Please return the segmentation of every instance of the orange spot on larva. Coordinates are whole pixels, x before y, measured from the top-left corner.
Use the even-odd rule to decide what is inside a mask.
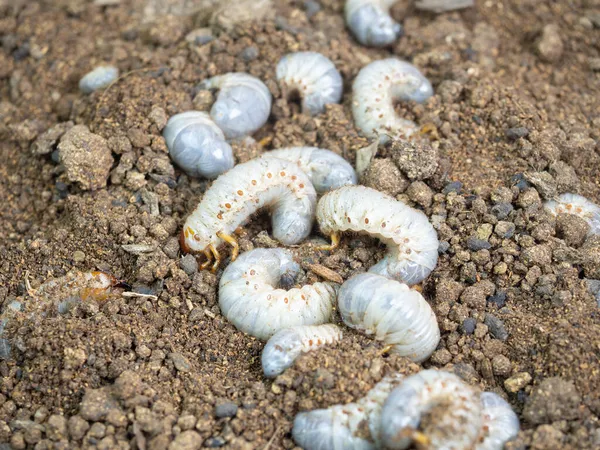
[[[231,204],[230,203],[226,203],[225,206],[228,210],[229,209],[231,208]]]
[[[566,207],[566,209],[570,210],[571,208],[572,210],[573,205],[571,204],[567,204]]]
[[[312,346],[313,344],[313,340],[311,340],[313,339],[309,340],[309,346]]]
[[[221,212],[220,211],[217,215],[217,218],[221,220],[223,219],[223,216]]]
[[[321,345],[322,343],[321,339],[318,339],[317,341],[317,345]]]
[[[284,297],[284,303],[286,303],[287,304],[289,300],[288,300],[287,296],[285,299]]]
[[[256,185],[257,183],[257,181],[255,180],[253,180],[251,181],[252,185]]]
[[[267,173],[267,178],[272,178],[272,174],[271,173]]]
[[[243,196],[243,191],[242,190],[238,190],[237,193],[239,196]]]
[[[576,212],[579,213],[581,213],[583,211],[581,207],[577,207],[579,208],[576,208]]]
[[[364,219],[365,224],[369,224],[369,219],[367,218]]]
[[[304,184],[299,184],[300,189],[301,188],[304,188]]]
[[[294,175],[292,175],[291,178],[292,180],[296,180],[298,178]]]
[[[351,223],[351,219],[352,218],[348,217],[347,218],[348,223]]]
[[[250,275],[254,276],[256,273],[254,269],[253,268],[250,272]]]
[[[281,175],[282,177],[286,175],[284,171],[281,171],[280,173],[280,177]]]
[[[305,295],[302,294],[301,296],[302,300],[306,300],[306,299]]]

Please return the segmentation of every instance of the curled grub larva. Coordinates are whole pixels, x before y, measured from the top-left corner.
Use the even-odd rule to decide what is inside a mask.
[[[268,88],[260,79],[245,73],[229,73],[221,76],[216,76],[202,82],[201,86],[207,89],[220,89],[216,101],[212,106],[210,114],[215,123],[219,126],[228,139],[239,139],[251,135],[266,123],[270,114],[272,102],[272,97]]]
[[[335,248],[339,240],[338,233],[346,231],[366,233],[378,238],[387,245],[388,251],[382,260],[368,271],[412,285],[422,281],[436,267],[438,256],[438,240],[436,232],[424,214],[381,192],[362,186],[346,186],[323,195],[318,204],[316,215],[321,231],[332,236],[333,243],[329,248]]]
[[[225,242],[234,247],[233,260],[237,255],[237,243],[232,236],[233,232],[255,212],[264,207],[271,209],[273,234],[274,238],[286,245],[296,244],[308,236],[312,228],[316,199],[316,192],[308,177],[296,164],[277,158],[259,158],[236,166],[218,178],[205,193],[200,204],[185,222],[181,236],[182,249],[187,252],[204,252],[209,262],[214,257],[214,271],[221,261],[217,248]]]
[[[483,409],[483,426],[480,441],[476,446],[476,450],[499,450],[503,449],[505,444],[516,437],[520,428],[519,419],[509,404],[502,398],[496,394],[491,392],[482,392],[480,399]]]
[[[336,289],[330,283],[318,283],[288,290],[278,288],[283,277],[294,277],[300,270],[299,265],[293,261],[291,253],[283,249],[255,249],[241,255],[225,269],[219,284],[219,303],[222,313],[237,329],[264,341],[282,329],[304,325],[319,325],[329,321],[336,296]]]
[[[345,4],[345,19],[348,26],[357,40],[363,45],[377,47],[384,47],[393,43],[399,38],[402,33],[402,26],[393,19],[390,14],[390,7],[399,0],[347,0]]]
[[[430,82],[421,73],[416,67],[409,63],[395,58],[391,58],[373,62],[362,68],[355,79],[353,85],[353,92],[352,109],[355,125],[368,137],[379,137],[380,142],[385,144],[390,138],[401,137],[410,137],[417,129],[416,124],[409,120],[398,117],[394,108],[395,101],[415,101],[419,103],[423,102],[433,95],[433,89]]]
[[[333,63],[326,57],[319,53],[313,52],[299,52],[286,55],[279,61],[276,70],[276,75],[278,80],[285,83],[290,89],[297,92],[301,98],[303,113],[307,113],[313,116],[323,112],[326,104],[339,103],[342,97],[343,81],[341,76]]]
[[[107,87],[117,79],[119,74],[118,68],[111,66],[99,66],[94,69],[81,78],[79,82],[79,89],[85,94],[89,94],[99,89]]]
[[[596,235],[600,234],[600,207],[581,195],[567,193],[561,195],[555,200],[546,202],[544,206],[549,211],[555,216],[561,213],[573,214],[583,218],[587,221],[590,227],[588,235]]]
[[[296,444],[307,450],[322,450],[355,449],[367,450],[379,448],[379,428],[382,405],[389,394],[401,381],[403,376],[399,374],[395,374],[386,377],[368,392],[366,396],[354,403],[333,406],[327,409],[322,409],[299,413],[294,420],[292,435]]]
[[[274,334],[269,340],[263,350],[261,358],[263,371],[266,377],[274,377],[282,373],[293,364],[297,357],[302,353],[311,351],[323,346],[337,342],[342,338],[342,331],[338,326],[331,324],[326,324],[322,325],[315,325],[299,326],[283,329]]]
[[[264,153],[263,156],[268,157],[275,157],[294,162],[307,174],[318,193],[323,193],[347,185],[354,185],[358,182],[356,173],[350,163],[340,156],[329,150],[312,147],[290,147],[275,150]]]
[[[189,111],[172,116],[167,123],[163,133],[171,157],[179,167],[192,177],[215,178],[233,167],[234,163],[233,153],[230,146],[225,140],[225,136],[219,127],[215,124],[207,113],[196,111]]]
[[[435,314],[427,302],[420,293],[399,282],[371,273],[364,273],[352,277],[343,284],[338,294],[338,308],[344,322],[348,326],[384,342],[392,347],[391,351],[407,357],[416,362],[421,362],[429,358],[439,343],[440,333]]]

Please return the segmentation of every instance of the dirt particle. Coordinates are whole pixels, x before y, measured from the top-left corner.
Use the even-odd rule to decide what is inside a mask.
[[[540,424],[551,423],[557,421],[574,419],[578,417],[581,398],[573,383],[558,377],[552,377],[544,380],[536,387],[532,391],[531,395],[527,400],[523,413],[524,418],[529,422],[533,424]]]
[[[558,26],[554,24],[546,24],[543,29],[542,34],[536,45],[537,50],[540,56],[544,61],[552,63],[559,61],[562,57],[564,45],[560,34],[560,30]]]
[[[507,391],[511,393],[515,393],[524,388],[532,381],[532,377],[529,373],[525,372],[520,372],[509,378],[504,381],[504,385]]]
[[[411,180],[424,180],[429,178],[435,173],[438,166],[438,157],[437,150],[428,143],[423,141],[417,142],[401,140],[394,140],[391,145],[390,149],[393,161],[402,172]]]
[[[362,183],[366,186],[386,193],[395,197],[397,195],[405,191],[409,184],[409,182],[392,160],[387,158],[383,159],[373,159],[362,178]]]

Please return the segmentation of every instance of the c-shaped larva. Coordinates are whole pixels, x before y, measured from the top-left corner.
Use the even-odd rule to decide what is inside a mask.
[[[395,58],[389,58],[372,62],[361,69],[354,81],[353,88],[352,110],[355,124],[367,137],[379,137],[380,143],[384,143],[395,137],[408,137],[417,130],[417,125],[412,121],[398,117],[395,111],[394,104],[399,101],[413,101],[421,103],[433,95],[433,89],[431,84],[416,67],[409,63]]]
[[[234,163],[233,153],[230,146],[225,140],[225,136],[219,127],[215,124],[207,113],[196,111],[189,111],[172,116],[168,121],[163,133],[171,157],[179,167],[192,177],[215,178],[233,167]]]
[[[219,283],[219,303],[222,313],[237,329],[262,340],[268,339],[274,334],[282,329],[304,325],[318,325],[329,321],[336,296],[336,289],[329,283],[318,283],[288,290],[278,288],[282,277],[294,278],[300,270],[299,265],[293,261],[291,253],[285,249],[257,249],[244,253],[226,268]]]
[[[548,210],[555,216],[561,213],[567,213],[576,215],[586,220],[590,227],[588,234],[588,236],[600,234],[600,206],[593,203],[583,196],[575,194],[566,193],[559,196],[557,200],[547,201],[544,206]]]
[[[266,377],[274,377],[282,373],[291,366],[300,354],[311,351],[323,346],[337,342],[342,339],[342,331],[338,326],[331,324],[325,324],[323,325],[313,325],[297,326],[283,329],[274,334],[268,341],[263,350],[261,358],[263,371]]]
[[[402,26],[392,19],[390,12],[390,7],[399,0],[347,0],[345,6],[345,19],[348,26],[357,40],[362,44],[367,46],[380,47],[388,46],[396,41],[400,36],[402,32]]]
[[[342,157],[329,150],[312,147],[288,147],[267,152],[262,155],[265,157],[275,157],[293,162],[299,165],[302,170],[307,174],[318,193],[323,193],[347,185],[355,185],[358,181],[356,173],[351,164]]]
[[[440,333],[436,317],[430,306],[420,293],[399,282],[371,273],[364,273],[352,277],[343,284],[338,294],[338,308],[343,320],[346,325],[384,342],[392,347],[391,351],[407,357],[416,362],[421,362],[429,358],[439,343]]]
[[[519,421],[517,416],[509,404],[502,398],[496,394],[491,392],[482,392],[480,399],[483,409],[483,426],[480,441],[476,446],[476,450],[501,450],[507,442],[515,438],[518,434],[520,427]]]
[[[382,405],[389,394],[402,380],[403,376],[399,374],[394,374],[385,377],[370,390],[367,395],[356,402],[343,405],[335,405],[327,409],[320,409],[297,414],[293,422],[292,436],[297,445],[306,450],[336,450],[345,449],[368,450],[379,448],[379,428]]]
[[[332,245],[321,249],[333,249],[339,244],[339,233],[346,231],[366,233],[378,238],[387,245],[388,251],[382,260],[368,271],[412,285],[421,282],[436,267],[438,256],[438,239],[434,228],[423,213],[410,207],[388,195],[364,186],[346,186],[325,194],[318,203],[316,215],[321,231],[332,237]]]
[[[278,80],[285,83],[291,89],[298,92],[302,102],[302,111],[313,116],[323,112],[326,104],[339,103],[342,97],[343,85],[342,77],[331,60],[319,53],[313,52],[296,52],[284,56],[279,62],[276,69],[276,75]]]
[[[201,268],[206,268],[214,256],[213,271],[217,268],[221,259],[217,249],[224,241],[233,246],[232,261],[237,257],[238,245],[232,233],[255,212],[264,207],[271,209],[273,237],[286,245],[296,244],[309,235],[313,222],[316,200],[316,192],[309,178],[296,164],[277,158],[259,158],[236,166],[218,178],[205,193],[199,205],[187,219],[183,227],[180,240],[182,249],[187,252],[203,252],[208,261]]]
[[[85,94],[89,94],[99,89],[107,87],[117,79],[119,74],[119,69],[113,66],[99,66],[89,72],[80,79],[79,84],[79,89]]]
[[[220,89],[216,100],[211,109],[210,115],[228,139],[238,139],[251,135],[266,123],[271,112],[272,98],[270,91],[260,79],[245,73],[229,73],[224,75],[213,77],[202,82],[201,86],[206,89]]]

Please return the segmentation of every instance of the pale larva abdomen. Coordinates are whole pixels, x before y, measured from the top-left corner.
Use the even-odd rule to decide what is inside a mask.
[[[305,450],[336,450],[340,449],[361,450],[369,450],[380,448],[379,435],[379,426],[382,406],[389,393],[399,384],[403,377],[399,374],[395,374],[386,377],[378,383],[362,398],[356,402],[343,405],[336,405],[329,408],[300,413],[295,417],[292,432],[293,440]],[[365,436],[367,429],[369,435]]]
[[[299,165],[302,170],[307,174],[318,193],[323,193],[347,185],[355,185],[358,181],[356,173],[351,164],[342,157],[329,150],[312,147],[288,147],[264,153],[263,156],[268,157],[275,157],[293,162]]]
[[[232,168],[234,164],[233,152],[230,146],[226,141],[222,131],[212,120],[207,113],[198,111],[189,111],[172,116],[168,121],[163,133],[171,158],[185,172],[192,177],[213,179]]]
[[[378,238],[387,245],[388,251],[382,260],[368,271],[412,285],[418,283],[428,276],[437,264],[439,243],[436,232],[424,214],[381,192],[362,186],[346,186],[323,195],[318,204],[316,215],[321,231],[326,234],[330,235],[346,231],[366,233]]]
[[[544,206],[548,210],[554,215],[558,215],[560,213],[567,213],[576,215],[586,220],[590,227],[588,235],[595,235],[600,234],[600,207],[581,195],[566,193],[559,196],[555,202],[555,200],[547,201]]]
[[[85,94],[89,94],[99,89],[107,87],[117,79],[119,74],[118,68],[111,66],[99,66],[83,76],[79,82],[79,89]]]
[[[399,282],[372,273],[364,273],[352,277],[343,284],[338,294],[338,308],[344,322],[349,326],[386,343],[393,346],[391,350],[416,362],[421,362],[429,358],[439,343],[440,333],[435,315],[427,302],[420,293]]]
[[[301,98],[303,112],[313,116],[323,112],[326,104],[339,103],[342,97],[343,81],[341,76],[333,63],[322,54],[314,52],[296,52],[284,56],[279,62],[276,69],[276,75],[278,80],[285,83],[291,89],[297,91]]]
[[[267,121],[270,114],[272,102],[272,96],[266,85],[260,79],[245,73],[231,73],[214,77],[204,81],[201,85],[207,89],[219,89],[216,102],[212,106],[210,114],[215,123],[219,126],[228,139],[239,139],[251,135],[263,126]]]
[[[219,303],[222,313],[237,329],[262,340],[268,339],[277,332],[286,328],[305,325],[319,325],[329,321],[336,296],[336,289],[330,283],[318,283],[288,290],[278,288],[282,276],[295,276],[299,270],[298,264],[293,261],[291,253],[283,249],[256,249],[243,254],[226,268],[221,278],[219,286]]]
[[[398,0],[347,0],[345,6],[345,18],[348,26],[357,40],[363,45],[377,47],[384,47],[394,43],[399,38],[402,33],[402,26],[393,19],[390,14],[390,8]]]
[[[317,349],[323,346],[337,342],[342,338],[342,331],[338,326],[331,324],[326,324],[322,325],[313,325],[299,326],[283,329],[274,334],[268,341],[263,350],[261,358],[263,371],[266,377],[274,377],[282,373],[293,364],[296,359],[300,354]]]
[[[483,392],[480,397],[481,402],[483,409],[483,425],[481,441],[475,446],[476,450],[499,450],[503,449],[505,444],[517,436],[520,428],[519,419],[509,404],[502,398],[496,394],[491,392]]]
[[[385,143],[391,138],[408,137],[416,131],[417,127],[414,122],[398,117],[394,108],[395,101],[410,101],[423,102],[433,95],[433,89],[430,82],[421,73],[416,67],[407,62],[394,58],[390,58],[373,62],[362,68],[355,79],[353,85],[353,92],[352,109],[355,125],[368,137],[379,137],[380,143]]]

